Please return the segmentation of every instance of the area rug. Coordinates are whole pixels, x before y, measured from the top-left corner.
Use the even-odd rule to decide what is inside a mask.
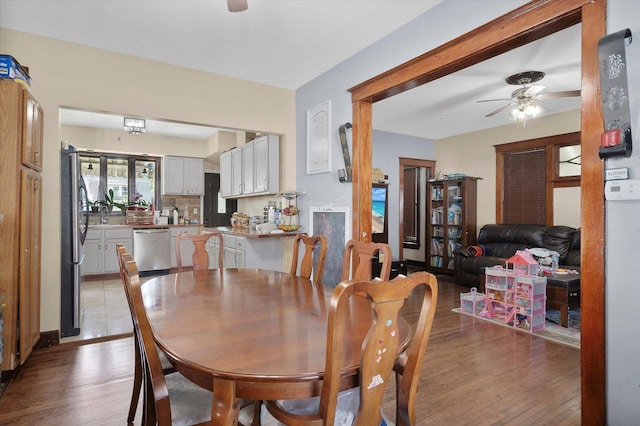
[[[547,315],[544,329],[534,333],[528,333],[527,331],[516,328],[499,321],[485,318],[466,313],[461,311],[460,308],[454,308],[452,311],[484,321],[486,321],[524,333],[525,333],[579,349],[580,347],[580,329],[571,327],[565,328],[559,325],[559,314],[557,315],[558,323],[549,320],[549,315]]]

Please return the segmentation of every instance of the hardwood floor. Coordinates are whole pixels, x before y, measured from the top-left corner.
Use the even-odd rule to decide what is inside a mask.
[[[498,424],[537,425],[580,425],[580,350],[453,312],[452,308],[459,306],[459,293],[467,290],[454,284],[447,277],[438,277],[440,292],[436,316],[425,359],[418,396],[417,417],[419,425],[494,425]],[[7,389],[0,402],[0,425],[125,425],[131,391],[133,366],[133,341],[131,337],[86,345],[67,344],[34,352]],[[411,298],[403,310],[408,321],[415,321],[416,303]],[[393,413],[393,392],[389,389],[384,406],[385,413]],[[136,424],[141,420],[138,412]]]

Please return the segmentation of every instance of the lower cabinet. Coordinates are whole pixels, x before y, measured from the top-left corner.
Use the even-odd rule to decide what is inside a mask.
[[[175,245],[177,235],[184,233],[191,233],[198,234],[201,229],[197,226],[190,227],[188,226],[170,227],[171,245],[171,267],[173,268],[177,267],[177,261]],[[181,241],[180,249],[182,266],[192,266],[192,258],[194,250],[193,242],[186,240]]]
[[[282,238],[250,238],[229,234],[224,234],[223,263],[225,268],[251,268],[275,270],[279,271],[282,270]],[[216,239],[211,239],[208,244],[208,248],[210,255],[210,268],[217,268],[217,255],[220,249]]]
[[[83,247],[84,253],[84,258],[81,271],[83,275],[93,275],[107,273],[118,272],[119,268],[116,250],[116,244],[121,243],[126,247],[128,252],[133,254],[133,247],[132,228],[128,227],[98,228],[89,228]]]

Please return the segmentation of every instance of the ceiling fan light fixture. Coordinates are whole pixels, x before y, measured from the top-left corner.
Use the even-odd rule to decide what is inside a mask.
[[[534,118],[542,112],[542,108],[535,104],[528,102],[522,103],[517,106],[513,108],[509,111],[509,116],[516,122],[525,124],[526,120]]]
[[[134,135],[138,135],[146,131],[145,126],[145,120],[136,118],[124,117],[124,130]]]

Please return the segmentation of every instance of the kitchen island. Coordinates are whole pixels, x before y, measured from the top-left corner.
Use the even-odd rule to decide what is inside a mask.
[[[106,224],[102,225],[90,225],[84,246],[85,260],[82,273],[88,279],[103,279],[117,276],[118,268],[115,246],[116,243],[122,243],[135,258],[135,248],[133,242],[133,229],[170,229],[170,266],[173,270],[177,265],[175,251],[175,241],[177,235],[184,232],[195,233],[218,231],[224,233],[224,266],[231,268],[255,268],[287,271],[289,268],[294,236],[300,232],[290,232],[262,234],[248,229],[234,228],[227,226],[206,228],[198,224],[159,225],[155,224]],[[190,266],[193,247],[188,241],[183,241],[181,246],[183,265]],[[219,247],[216,240],[210,240],[208,250],[215,255],[210,256],[210,268],[216,267],[217,258]]]
[[[286,257],[291,258],[293,239],[299,232],[287,232],[262,234],[252,230],[243,228],[233,228],[229,226],[220,227],[203,228],[202,232],[221,232],[224,236],[224,268],[254,268],[284,271],[289,269],[290,260],[282,261]],[[220,248],[215,240],[210,240],[209,247],[210,253],[215,254],[209,259],[217,259],[217,255]]]

